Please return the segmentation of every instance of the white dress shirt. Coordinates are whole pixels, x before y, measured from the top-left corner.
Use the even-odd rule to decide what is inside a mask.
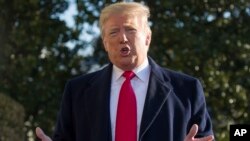
[[[137,139],[139,136],[139,132],[140,126],[143,110],[145,100],[146,96],[149,79],[150,73],[150,67],[148,61],[148,59],[146,59],[141,65],[133,70],[132,70],[135,74],[136,76],[131,80],[131,84],[133,88],[136,97],[137,105]],[[119,94],[121,86],[125,80],[125,79],[122,75],[124,71],[113,65],[112,78],[111,83],[110,112],[111,121],[112,135],[112,141],[114,141],[115,135],[116,117]]]

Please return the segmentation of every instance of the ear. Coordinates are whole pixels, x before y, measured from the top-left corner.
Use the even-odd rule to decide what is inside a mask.
[[[148,32],[146,38],[146,45],[149,46],[151,42],[151,32]]]

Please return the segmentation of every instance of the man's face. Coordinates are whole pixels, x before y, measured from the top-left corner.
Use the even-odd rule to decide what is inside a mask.
[[[151,34],[147,29],[145,23],[141,17],[139,16],[126,16],[118,14],[113,14],[106,22],[103,26],[103,41],[106,52],[107,51],[109,58],[112,63],[118,67],[123,70],[131,70],[137,67],[143,63],[144,59],[146,59],[149,46],[151,39]]]

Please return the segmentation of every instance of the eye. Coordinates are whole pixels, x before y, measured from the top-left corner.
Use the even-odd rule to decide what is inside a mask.
[[[117,35],[117,31],[111,31],[109,34],[111,37]]]
[[[129,33],[135,33],[137,30],[134,28],[130,28],[126,29]]]

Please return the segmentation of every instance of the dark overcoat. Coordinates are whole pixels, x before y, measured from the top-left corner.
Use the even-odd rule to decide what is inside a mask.
[[[149,56],[149,62],[151,69],[147,93],[143,113],[139,135],[139,141],[183,141],[193,124],[198,124],[199,128],[197,137],[201,137],[213,134],[211,121],[207,109],[203,89],[198,79],[184,74],[160,67]],[[66,85],[55,129],[55,133],[53,137],[53,141],[112,141],[111,131],[110,110],[110,94],[111,86],[112,64],[110,64],[98,71],[77,77],[68,81]]]

